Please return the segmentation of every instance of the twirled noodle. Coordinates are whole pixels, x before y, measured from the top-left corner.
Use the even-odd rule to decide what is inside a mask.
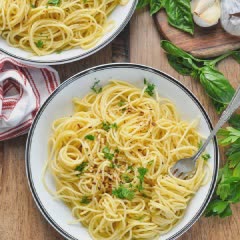
[[[92,238],[98,240],[111,240],[154,239],[172,229],[175,224],[183,217],[187,206],[192,197],[204,182],[207,174],[206,162],[201,157],[198,161],[196,173],[191,179],[181,180],[174,177],[168,169],[179,159],[192,156],[197,150],[200,141],[200,137],[196,130],[197,121],[190,123],[180,120],[179,116],[173,103],[166,99],[160,98],[155,90],[155,98],[149,96],[145,91],[147,86],[142,90],[125,82],[112,80],[100,93],[90,93],[82,99],[76,98],[73,101],[75,109],[73,116],[57,119],[53,124],[53,133],[49,142],[49,159],[44,170],[44,176],[48,168],[54,177],[56,184],[56,193],[49,191],[57,198],[61,199],[69,206],[77,220],[87,227]],[[128,199],[112,193],[120,187],[134,192],[134,197]],[[147,169],[143,184],[143,189],[138,188],[140,183],[139,174],[139,168]],[[110,161],[104,153],[106,146],[114,156]],[[110,124],[107,129],[104,123]],[[87,140],[86,136],[93,136]],[[82,170],[77,168],[83,166]]]
[[[119,4],[123,5],[126,4],[126,0],[61,0],[57,1],[43,0],[0,0],[0,35],[7,41],[9,45],[32,52],[40,56],[49,54],[63,50],[70,49],[74,47],[79,47],[83,49],[88,49],[94,47],[101,37],[114,26],[114,22],[106,20],[108,16]]]

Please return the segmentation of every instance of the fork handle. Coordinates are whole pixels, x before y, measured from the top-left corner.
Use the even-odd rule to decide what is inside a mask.
[[[240,85],[228,106],[222,114],[219,121],[218,122],[214,128],[211,133],[202,146],[199,150],[194,157],[194,161],[198,161],[197,160],[205,150],[207,146],[212,139],[217,133],[222,126],[227,122],[232,115],[240,106]]]

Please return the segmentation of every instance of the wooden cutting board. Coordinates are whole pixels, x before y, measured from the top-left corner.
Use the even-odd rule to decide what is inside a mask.
[[[163,10],[154,15],[155,23],[159,32],[165,39],[169,40],[179,47],[189,52],[196,57],[205,58],[213,57],[218,56],[230,50],[235,50],[240,48],[240,37],[235,37],[231,35],[224,31],[220,24],[209,28],[202,28],[195,25],[195,31],[194,36],[183,32],[169,25],[167,20],[167,16],[164,10]]]

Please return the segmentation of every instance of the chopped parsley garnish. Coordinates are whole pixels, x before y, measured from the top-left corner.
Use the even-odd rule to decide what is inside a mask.
[[[148,162],[147,165],[151,166],[154,162],[154,160],[152,160]]]
[[[113,128],[117,129],[117,125],[118,124],[114,123],[112,125],[111,123],[111,128]]]
[[[36,8],[36,5],[35,5],[31,3],[30,6],[31,4],[31,8]]]
[[[100,94],[98,93],[102,92],[102,87],[99,86],[100,80],[99,80],[95,82],[91,88],[96,94]]]
[[[62,52],[62,50],[58,50],[57,49],[56,54],[61,54]]]
[[[114,152],[118,154],[120,152],[119,149],[115,149]]]
[[[84,204],[88,204],[92,201],[86,196],[83,196],[80,203]]]
[[[112,160],[114,156],[114,154],[110,153],[110,149],[108,147],[104,147],[102,152],[104,153],[104,158],[109,159],[107,160]]]
[[[133,172],[133,166],[129,165],[127,169],[128,170],[132,170]]]
[[[111,161],[110,166],[111,168],[115,168],[116,166],[113,161]]]
[[[44,43],[43,42],[42,40],[38,40],[35,44],[38,48],[43,48]]]
[[[56,6],[60,4],[60,0],[49,0],[48,3],[48,4]]]
[[[86,135],[85,138],[86,139],[93,141],[94,141],[95,137],[92,135]]]
[[[83,162],[75,168],[75,171],[77,171],[81,173],[77,175],[80,175],[82,173],[88,164],[87,162]]]
[[[123,173],[122,178],[126,183],[130,183],[132,180],[132,179],[128,174],[124,174]]]
[[[125,102],[121,100],[118,104],[118,106],[123,107],[121,106],[125,105]]]
[[[113,190],[112,193],[114,195],[118,198],[123,199],[131,200],[133,199],[135,194],[133,190],[131,190],[123,186],[122,186],[118,187],[119,188]]]
[[[201,139],[200,142],[198,144],[198,149],[200,149],[203,145],[203,143]]]
[[[150,83],[145,79],[144,78],[144,83],[147,87],[145,90],[146,93],[148,93],[148,95],[153,96],[154,95],[154,91],[155,85]]]
[[[202,155],[202,158],[206,161],[210,159],[211,158],[210,154],[207,153],[207,154]]]
[[[111,124],[108,122],[103,122],[102,124],[102,128],[106,131],[108,132],[111,128],[113,128],[117,129],[117,124],[115,123]]]
[[[139,177],[138,175],[138,177],[140,181],[138,188],[139,191],[143,190],[143,186],[144,178],[148,170],[147,168],[142,167],[138,168]]]

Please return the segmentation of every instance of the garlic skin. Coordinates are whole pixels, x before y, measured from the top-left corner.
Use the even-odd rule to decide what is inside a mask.
[[[202,27],[209,27],[213,26],[217,24],[220,18],[221,14],[221,9],[219,0],[195,0],[191,1],[191,9],[193,16],[194,22],[198,25]]]
[[[232,35],[236,36],[240,36],[240,0],[222,0],[221,3],[222,10],[221,17],[221,24],[225,31]]]

